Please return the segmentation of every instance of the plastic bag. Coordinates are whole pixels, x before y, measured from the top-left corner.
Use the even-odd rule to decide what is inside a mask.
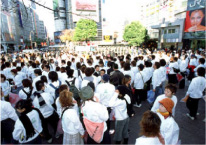
[[[147,92],[147,100],[150,104],[154,102],[155,100],[155,92],[152,91],[154,90],[151,90]]]
[[[9,96],[9,101],[13,107],[14,107],[19,100],[21,100],[21,97],[20,99],[19,95],[12,93],[10,93]]]

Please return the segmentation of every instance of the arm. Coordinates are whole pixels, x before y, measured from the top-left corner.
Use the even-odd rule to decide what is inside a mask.
[[[72,112],[71,116],[73,117],[70,118],[74,125],[75,129],[77,129],[81,135],[84,135],[84,131],[85,132],[81,122],[80,121],[78,116],[76,112],[74,112],[76,111]]]
[[[12,132],[13,139],[18,141],[19,140],[23,137],[24,137],[23,134],[24,129],[22,124],[18,119],[15,124],[13,134]]]
[[[193,94],[192,93],[195,87],[194,79],[193,79],[189,86],[188,90],[186,94],[187,95]]]
[[[15,121],[19,118],[18,117],[16,113],[14,108],[12,107],[10,103],[9,102],[5,110],[6,114],[8,114],[9,118],[10,118]]]
[[[121,105],[122,101],[116,98],[118,98],[118,93],[114,93],[114,94],[109,103],[109,106],[112,107],[116,107],[120,105]]]

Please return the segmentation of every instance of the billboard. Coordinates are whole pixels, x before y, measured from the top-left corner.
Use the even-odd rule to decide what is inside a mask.
[[[94,22],[99,22],[99,0],[72,0],[72,8],[73,18],[73,22],[76,22],[80,20],[81,19],[90,19],[96,21]]]
[[[58,18],[59,17],[59,13],[58,10],[59,12],[59,7],[58,0],[53,0],[53,6],[54,14],[54,18]]]
[[[205,4],[206,0],[188,0],[187,10],[185,23],[184,34],[184,39],[205,39],[205,33],[206,29],[205,20]]]
[[[58,32],[54,32],[54,38],[55,44],[61,43],[60,36],[62,32],[60,31],[56,31]]]

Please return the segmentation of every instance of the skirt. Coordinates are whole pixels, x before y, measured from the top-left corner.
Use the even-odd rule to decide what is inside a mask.
[[[67,132],[64,132],[63,143],[63,145],[67,145],[70,144],[68,145],[73,144],[73,145],[80,144],[84,144],[83,139],[81,137],[80,133],[74,134],[74,135],[66,133]]]

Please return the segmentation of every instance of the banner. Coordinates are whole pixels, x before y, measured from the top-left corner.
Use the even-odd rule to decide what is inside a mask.
[[[59,8],[58,0],[53,0],[53,7],[54,13],[54,17],[57,18],[59,17],[59,12],[58,14]]]

